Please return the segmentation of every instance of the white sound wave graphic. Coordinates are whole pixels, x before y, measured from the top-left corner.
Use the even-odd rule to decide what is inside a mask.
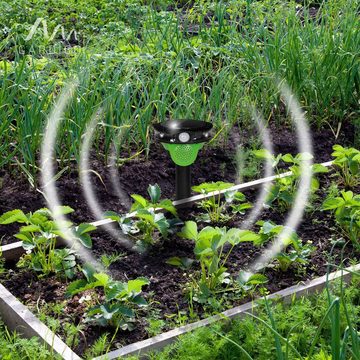
[[[49,208],[54,214],[54,219],[65,236],[66,241],[69,247],[73,247],[84,261],[92,263],[96,268],[104,270],[101,264],[97,261],[89,250],[81,246],[73,235],[71,230],[66,224],[66,217],[57,211],[60,203],[54,180],[55,173],[53,163],[55,156],[54,151],[57,131],[66,107],[72,99],[79,82],[75,81],[63,90],[56,103],[48,119],[41,152],[42,183],[44,187],[44,194]],[[312,174],[312,160],[301,161],[301,174],[299,186],[293,206],[285,222],[283,230],[276,240],[268,247],[262,253],[248,268],[248,276],[262,269],[284,248],[284,241],[300,223],[309,196]],[[80,151],[81,155],[79,170],[80,174],[80,181],[84,190],[84,196],[97,221],[103,219],[103,210],[97,198],[90,180],[89,157],[93,136],[100,119],[103,115],[103,110],[99,109],[93,115],[85,131]],[[304,112],[287,85],[279,85],[281,94],[285,101],[295,127],[299,145],[299,152],[312,154],[312,148],[310,132],[306,120]],[[263,186],[252,210],[242,223],[240,228],[250,228],[259,217],[266,197],[269,184]],[[261,115],[256,109],[252,107],[252,117],[256,124],[261,135],[263,144],[269,152],[273,153],[271,138],[268,130]],[[131,250],[134,244],[115,226],[105,223],[105,230],[126,248]],[[122,191],[117,172],[113,180],[117,183],[117,194],[122,202],[129,205],[129,196]],[[113,152],[111,156],[111,167],[114,171],[118,147],[113,142]],[[273,171],[271,162],[267,160],[265,168],[265,177],[271,176]]]

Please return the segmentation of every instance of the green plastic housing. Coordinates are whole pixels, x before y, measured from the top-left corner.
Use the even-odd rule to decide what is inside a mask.
[[[188,166],[194,163],[197,157],[199,150],[203,147],[204,143],[186,144],[178,144],[162,143],[165,149],[169,152],[171,157],[175,164],[183,167]]]

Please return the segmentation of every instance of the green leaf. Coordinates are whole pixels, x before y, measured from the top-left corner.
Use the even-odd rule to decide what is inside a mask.
[[[193,259],[185,257],[171,257],[165,262],[168,264],[174,266],[180,267],[180,268],[185,270],[190,268],[194,261]]]
[[[151,284],[150,283],[150,282],[147,278],[141,277],[138,278],[134,280],[129,280],[127,284],[127,287],[128,291],[136,294],[141,292],[143,286]]]
[[[150,223],[154,226],[155,226],[156,219],[155,221],[155,215],[147,210],[143,209],[141,209],[137,211],[136,216],[137,217],[146,221]]]
[[[163,215],[160,217],[155,217],[156,220],[155,221],[156,226],[160,232],[163,237],[166,238],[168,234],[169,224],[167,220],[164,216],[163,214],[156,214],[159,215]]]
[[[352,198],[353,200],[353,196],[354,196],[352,191],[342,191],[341,194],[346,202],[351,202]]]
[[[171,200],[167,199],[165,199],[159,203],[158,207],[163,209],[171,213],[172,215],[177,216],[177,211]]]
[[[240,230],[240,238],[239,242],[255,242],[259,241],[260,237],[261,236],[257,234],[252,231],[248,230]]]
[[[333,146],[333,150],[341,152],[343,152],[345,149],[340,145],[337,144]]]
[[[296,161],[294,157],[290,154],[286,154],[282,156],[282,160],[287,163],[296,163]]]
[[[90,264],[89,263],[85,263],[83,267],[82,266],[82,271],[88,282],[90,282],[95,281],[94,274],[96,273],[96,269]]]
[[[17,233],[19,234],[15,234],[14,237],[22,241],[32,242],[32,236],[28,233]]]
[[[88,285],[87,281],[84,279],[80,279],[82,280],[76,280],[69,284],[66,291],[65,295],[68,297],[70,297],[78,293],[87,289]]]
[[[359,162],[353,160],[357,157],[354,157],[352,161],[350,161],[349,168],[351,172],[351,174],[355,176],[356,175],[360,175],[359,168]]]
[[[68,206],[59,206],[54,209],[53,216],[55,217],[59,215],[66,215],[71,213],[75,210]]]
[[[193,186],[192,189],[194,191],[198,193],[211,193],[211,192],[224,190],[230,188],[235,185],[232,183],[228,183],[220,181],[216,182],[203,183],[197,186]]]
[[[114,281],[107,287],[105,293],[107,302],[117,298],[118,297],[120,298],[126,295],[126,284],[118,281]]]
[[[126,317],[133,318],[135,315],[134,311],[128,307],[124,306],[120,304],[116,304],[112,306],[111,310],[115,310],[117,314],[118,313],[119,313]]]
[[[76,234],[76,231],[75,234],[76,237],[84,247],[91,249],[92,247],[92,240],[89,234],[84,233],[86,234],[80,235]]]
[[[253,150],[252,153],[258,158],[262,159],[273,160],[274,156],[266,149],[261,149],[257,150]]]
[[[319,173],[327,173],[329,172],[329,168],[324,166],[320,164],[315,164],[312,166],[312,170],[314,174]]]
[[[197,240],[198,236],[197,224],[193,221],[187,221],[182,229],[181,233],[177,234],[181,237],[191,240]]]
[[[148,192],[152,203],[155,204],[159,202],[161,195],[161,190],[158,184],[154,184],[156,185],[149,185],[148,189],[147,190]]]
[[[96,273],[92,276],[98,281],[96,281],[97,285],[104,287],[105,287],[109,284],[110,280],[110,276],[104,273]]]
[[[26,223],[28,222],[28,218],[26,216],[23,212],[23,211],[17,209],[4,213],[0,218],[0,223],[1,225],[5,225],[17,222],[22,223]]]
[[[148,202],[143,196],[136,194],[132,194],[131,196],[135,201],[131,208],[131,211],[133,211],[139,208],[146,208],[148,204]]]
[[[89,232],[93,231],[97,229],[97,227],[91,224],[87,223],[81,223],[77,228],[76,232],[78,235],[82,235]]]
[[[344,201],[342,198],[338,197],[334,198],[332,198],[325,200],[322,206],[322,209],[325,210],[329,210],[336,209],[341,206],[343,206],[345,202]]]
[[[133,303],[134,303],[140,307],[144,307],[148,305],[147,301],[140,295],[138,295],[134,297],[131,301]]]
[[[265,275],[261,274],[254,274],[248,279],[247,283],[252,285],[256,285],[263,284],[268,282],[268,278]]]
[[[120,222],[122,218],[121,217],[120,215],[113,211],[108,211],[104,213],[103,217],[107,219],[110,219],[115,221]]]
[[[28,226],[24,226],[20,227],[20,232],[24,233],[31,232],[37,232],[41,231],[41,228],[39,226],[35,225],[26,225]]]

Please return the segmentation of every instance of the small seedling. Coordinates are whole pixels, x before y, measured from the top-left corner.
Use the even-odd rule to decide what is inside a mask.
[[[339,196],[327,198],[323,204],[322,209],[327,210],[333,211],[335,215],[336,222],[340,228],[347,239],[351,240],[351,241],[356,249],[360,251],[360,245],[359,241],[360,237],[360,195],[356,195],[351,191],[342,191]]]
[[[354,148],[345,148],[339,145],[334,145],[333,148],[334,152],[331,154],[334,158],[333,163],[337,171],[337,174],[340,179],[341,183],[347,188],[353,188],[360,183],[360,151]]]
[[[117,252],[110,254],[103,254],[100,259],[104,267],[108,269],[111,265],[112,264],[120,260],[126,256],[126,254],[124,253],[115,253]]]
[[[232,279],[227,271],[226,264],[229,257],[235,246],[242,242],[252,242],[258,239],[259,235],[249,230],[244,230],[233,228],[226,231],[226,228],[212,227],[207,226],[199,232],[196,222],[191,221],[187,221],[179,236],[183,238],[195,241],[195,245],[194,252],[200,263],[200,273],[198,277],[190,277],[193,296],[194,300],[201,303],[205,303],[210,298],[214,296],[218,291],[223,292],[222,285],[227,286],[232,283]],[[173,258],[169,263],[176,266],[184,267],[184,261],[178,258]],[[189,262],[187,259],[186,263],[188,266]]]
[[[86,317],[86,322],[93,322],[104,327],[108,325],[125,330],[133,330],[136,317],[136,313],[138,308],[147,306],[147,303],[141,294],[143,286],[150,284],[149,280],[142,277],[126,282],[116,281],[112,279],[105,273],[97,273],[92,267],[85,265],[82,271],[86,279],[76,280],[69,285],[67,291],[67,296],[71,296],[87,290],[98,288],[104,293],[105,298],[98,297],[98,305],[92,307],[87,310]]]
[[[225,224],[231,219],[234,214],[244,214],[245,210],[251,208],[251,204],[246,202],[246,198],[243,193],[236,191],[226,191],[224,195],[225,201],[222,200],[222,194],[213,192],[219,192],[231,188],[235,184],[220,181],[216,182],[204,183],[197,186],[193,186],[192,190],[198,193],[205,194],[215,193],[207,199],[200,202],[199,207],[205,211],[206,213],[202,215],[199,219],[206,222],[210,222],[216,224]],[[226,211],[231,208],[232,216]]]
[[[134,200],[129,213],[122,215],[109,211],[104,214],[104,218],[109,218],[118,222],[124,234],[128,235],[133,238],[139,251],[145,251],[147,248],[155,243],[157,238],[167,239],[169,233],[172,233],[174,228],[182,223],[177,217],[177,213],[176,209],[173,205],[171,200],[168,199],[160,200],[161,196],[161,192],[160,188],[157,184],[148,186],[148,192],[151,200],[146,200],[143,196],[135,194],[131,195]],[[172,219],[167,219],[164,213],[160,212],[160,210],[168,212],[175,217]]]
[[[48,275],[51,273],[64,273],[69,279],[74,277],[76,264],[75,251],[67,248],[60,249],[56,249],[56,238],[61,237],[65,238],[64,234],[60,230],[57,223],[51,219],[53,215],[48,209],[44,208],[27,214],[20,210],[13,210],[3,214],[0,218],[0,225],[5,225],[15,223],[24,224],[20,228],[18,233],[13,236],[22,241],[22,245],[27,254],[22,256],[18,263],[18,267],[27,267],[44,275]],[[92,248],[92,242],[89,233],[97,228],[92,225],[84,223],[72,229],[72,236],[79,241],[84,246],[88,248]],[[55,210],[65,215],[74,211],[69,206],[62,206]],[[64,227],[70,228],[73,224],[69,221]]]
[[[260,234],[259,241],[255,241],[253,245],[260,246],[274,240],[276,240],[280,235],[283,242],[283,249],[275,256],[279,269],[285,272],[294,264],[304,265],[308,263],[310,255],[316,249],[310,243],[303,245],[300,239],[295,231],[282,225],[278,225],[270,221],[258,221],[256,225],[260,225],[259,236]],[[286,236],[281,234],[286,234]]]
[[[257,157],[271,161],[272,165],[277,175],[281,174],[279,166],[281,161],[285,164],[290,164],[289,170],[293,173],[291,175],[275,179],[275,182],[268,191],[268,196],[265,202],[267,206],[275,208],[281,212],[284,212],[288,210],[292,207],[297,194],[300,182],[303,162],[311,160],[313,156],[307,153],[301,153],[294,156],[290,154],[286,154],[284,155],[280,154],[276,156],[273,155],[265,149],[254,151],[254,153]],[[320,164],[315,164],[311,166],[312,176],[310,187],[310,194],[313,195],[319,188],[319,180],[313,175],[321,173],[328,173],[328,168]]]

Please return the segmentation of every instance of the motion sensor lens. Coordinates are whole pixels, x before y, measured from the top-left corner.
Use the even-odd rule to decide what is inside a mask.
[[[179,141],[183,143],[187,143],[190,139],[190,137],[189,133],[185,132],[183,132],[179,134]]]

